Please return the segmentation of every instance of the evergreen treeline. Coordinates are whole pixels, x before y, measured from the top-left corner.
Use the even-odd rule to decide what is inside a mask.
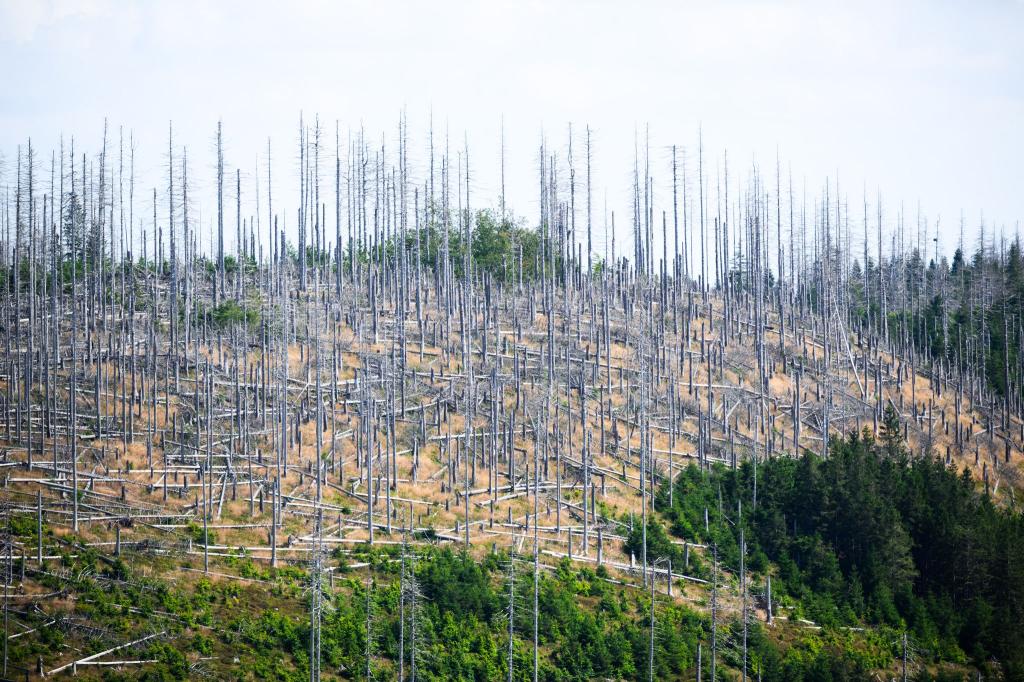
[[[740,565],[740,529],[745,532],[747,570],[756,574],[750,581],[763,593],[769,573],[774,600],[796,606],[795,612],[826,626],[880,625],[909,630],[916,654],[926,661],[968,662],[980,668],[995,660],[1010,680],[1024,677],[1024,520],[1018,510],[996,507],[987,495],[978,492],[968,472],[959,474],[936,459],[910,457],[900,437],[899,421],[890,407],[878,440],[868,430],[831,441],[829,459],[807,452],[799,459],[775,458],[755,465],[748,461],[737,469],[714,468],[709,475],[691,466],[677,478],[670,507],[667,487],[659,492],[659,503],[674,535],[717,547],[720,563],[734,573]],[[679,546],[658,542],[659,532],[648,533],[648,555],[679,555]],[[799,679],[779,661],[778,679]],[[765,679],[776,678],[766,660]],[[706,576],[709,566],[696,567]]]
[[[973,376],[983,377],[989,389],[1000,398],[1006,416],[1017,411],[1024,397],[1024,281],[1024,259],[1018,237],[998,251],[983,245],[969,258],[962,248],[957,249],[950,263],[945,257],[926,259],[918,249],[885,261],[881,269],[869,258],[865,269],[857,262],[852,267],[850,282],[851,313],[861,324],[871,324],[884,333],[899,347],[911,347],[926,360],[921,365],[942,366],[950,373],[963,376],[967,385]]]

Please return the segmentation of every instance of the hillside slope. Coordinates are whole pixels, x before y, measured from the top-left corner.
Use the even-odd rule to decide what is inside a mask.
[[[164,611],[178,651],[187,632],[212,662],[190,659],[195,675],[209,665],[216,676],[281,676],[250,659],[263,645],[288,648],[298,671],[310,635],[297,624],[321,621],[324,634],[347,612],[347,629],[359,620],[363,574],[320,604],[305,588],[330,583],[341,566],[372,555],[375,568],[393,578],[397,547],[409,540],[413,554],[437,544],[468,545],[474,557],[512,552],[559,571],[550,590],[571,594],[575,580],[605,585],[604,576],[639,589],[609,588],[618,600],[641,604],[652,576],[659,591],[672,556],[673,592],[667,650],[658,654],[659,678],[692,668],[697,635],[709,647],[709,581],[732,581],[715,604],[715,629],[746,613],[750,622],[766,619],[764,589],[755,608],[736,555],[711,574],[714,505],[705,505],[706,531],[676,522],[669,542],[657,519],[673,524],[671,488],[693,509],[685,483],[696,476],[743,477],[745,493],[729,492],[725,502],[746,499],[752,510],[777,495],[776,464],[810,451],[830,459],[825,439],[867,429],[907,443],[911,459],[936,457],[954,469],[968,469],[988,496],[1011,506],[1019,479],[1022,423],[942,364],[923,366],[831,308],[828,314],[741,288],[708,293],[684,281],[607,271],[591,278],[563,267],[541,239],[532,270],[510,277],[507,259],[461,280],[454,269],[407,258],[409,248],[350,260],[339,269],[325,258],[229,261],[223,270],[203,260],[66,269],[58,287],[7,291],[3,492],[15,572],[25,571],[13,628],[33,629],[59,617],[70,644],[38,630],[19,635],[16,664],[51,671],[102,646],[116,646],[157,627],[153,614]],[[637,606],[621,626],[635,664],[605,675],[643,677],[643,608]],[[360,677],[366,654],[351,641],[346,660],[332,648],[322,673]],[[563,669],[559,651],[577,636],[553,629],[544,664]],[[394,663],[394,627],[387,627],[388,645],[370,655],[373,668]],[[764,550],[771,562],[751,568],[762,578],[785,567],[788,554]],[[874,616],[866,612],[830,619],[837,628]],[[270,603],[290,620],[267,624]],[[225,659],[246,636],[252,651]],[[516,633],[521,646],[534,630],[529,622]],[[746,541],[760,548],[778,540],[755,536]],[[905,614],[878,619],[897,629]],[[492,604],[480,618],[491,623],[498,607]],[[579,619],[592,612],[581,593]],[[334,635],[322,634],[321,647],[334,647]],[[234,622],[244,610],[257,625]],[[803,594],[796,578],[786,597]],[[126,597],[106,604],[102,594]],[[759,520],[749,532],[766,533]]]

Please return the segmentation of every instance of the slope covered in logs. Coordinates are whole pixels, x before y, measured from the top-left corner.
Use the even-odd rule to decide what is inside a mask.
[[[414,662],[414,602],[423,610],[423,676],[491,678],[512,660],[516,676],[543,669],[545,678],[647,677],[651,671],[650,589],[663,602],[654,612],[654,667],[658,677],[691,677],[699,655],[706,673],[849,679],[894,665],[909,631],[915,669],[934,671],[940,662],[1019,674],[1015,632],[1021,448],[1019,248],[1001,254],[983,246],[973,266],[933,264],[927,277],[902,252],[862,269],[825,218],[834,210],[848,245],[850,231],[825,195],[820,226],[787,246],[776,218],[778,265],[768,266],[769,205],[749,197],[734,225],[722,220],[696,273],[684,199],[682,251],[663,223],[660,239],[638,194],[631,258],[584,253],[571,187],[544,172],[539,228],[526,227],[503,212],[455,210],[447,190],[411,202],[405,174],[370,173],[360,150],[348,169],[344,214],[338,161],[334,239],[327,238],[326,213],[304,204],[295,245],[275,226],[264,244],[238,207],[234,255],[224,248],[223,156],[219,152],[217,236],[195,232],[186,195],[187,166],[170,175],[167,220],[133,254],[131,238],[112,236],[123,195],[112,198],[104,151],[91,178],[69,175],[59,203],[39,197],[29,172],[15,194],[15,235],[3,248],[3,422],[9,642],[14,665],[51,671],[100,652],[139,664],[143,675],[246,677],[388,676]],[[510,655],[501,618],[511,552],[518,567]],[[303,165],[303,198],[309,203],[320,172]],[[936,556],[954,559],[972,578],[936,567]],[[865,428],[885,441],[884,449],[860,437]],[[768,576],[776,580],[776,610],[770,610]],[[466,613],[487,627],[466,631]],[[453,545],[472,561],[434,546]]]

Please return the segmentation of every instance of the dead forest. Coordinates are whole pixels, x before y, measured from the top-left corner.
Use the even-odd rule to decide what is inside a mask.
[[[506,679],[545,679],[541,580],[566,566],[598,571],[606,581],[650,600],[650,658],[635,678],[655,680],[655,620],[679,603],[704,619],[696,660],[671,679],[761,679],[747,646],[750,627],[821,627],[772,601],[770,569],[749,577],[744,538],[734,565],[705,537],[670,537],[682,562],[648,550],[648,536],[686,471],[746,470],[752,479],[739,514],[772,492],[757,473],[776,458],[830,457],[830,440],[898,425],[909,456],[970,472],[975,490],[998,506],[1016,508],[1024,446],[1024,305],[1004,284],[1021,262],[1018,235],[964,220],[954,246],[921,214],[828,178],[794,181],[794,170],[774,158],[763,166],[737,163],[695,135],[677,145],[654,147],[639,133],[632,168],[603,169],[602,178],[631,179],[631,203],[612,210],[594,179],[600,144],[589,126],[539,135],[532,168],[506,169],[504,136],[497,139],[501,184],[498,196],[476,195],[476,153],[431,128],[412,136],[405,118],[382,136],[305,118],[294,135],[266,141],[264,155],[295,155],[297,174],[280,178],[261,166],[238,167],[225,152],[231,122],[212,126],[213,150],[184,148],[169,129],[166,149],[137,150],[126,128],[40,150],[30,139],[4,158],[0,218],[0,460],[4,586],[4,679],[141,673],[153,664],[152,643],[175,642],[184,625],[169,611],[124,612],[121,629],[88,624],[70,560],[87,556],[116,573],[124,563],[178,585],[270,582],[290,574],[298,587],[281,598],[304,623],[305,679],[430,679],[417,651],[417,556],[445,545],[483,562],[498,556],[512,588],[504,594]],[[348,580],[365,588],[365,639],[365,668],[339,670],[321,651],[321,628]],[[378,549],[395,583],[397,654],[373,652],[371,593],[381,592]],[[245,659],[191,652],[185,676],[244,679]],[[533,174],[537,194],[531,206],[506,205],[505,172]],[[68,647],[11,652],[58,626]],[[160,185],[143,187],[136,174],[144,153],[161,169]],[[215,168],[212,184],[190,186],[194,167]],[[907,679],[906,635],[898,645]]]

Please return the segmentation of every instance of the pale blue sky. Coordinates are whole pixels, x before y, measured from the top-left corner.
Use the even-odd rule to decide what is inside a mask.
[[[298,182],[294,174],[299,110],[320,117],[333,136],[334,119],[394,139],[400,109],[405,106],[413,132],[424,131],[432,107],[439,135],[447,123],[455,148],[468,136],[474,166],[474,203],[497,203],[499,117],[505,116],[509,201],[521,216],[536,216],[535,158],[542,128],[553,143],[564,143],[568,122],[594,127],[597,222],[606,191],[610,207],[627,217],[634,128],[650,125],[661,208],[670,208],[667,144],[680,144],[693,154],[699,125],[703,125],[709,174],[727,148],[733,173],[746,173],[753,162],[774,169],[776,149],[813,194],[837,173],[859,224],[861,187],[881,188],[890,222],[902,200],[912,219],[919,200],[932,230],[940,214],[945,250],[951,253],[962,209],[973,234],[983,213],[987,224],[1012,233],[1024,210],[1024,2],[787,3],[771,2],[340,2],[277,3],[0,0],[0,57],[5,73],[0,96],[0,146],[10,179],[15,146],[31,136],[37,148],[48,149],[62,132],[97,150],[104,117],[133,131],[138,145],[139,192],[162,191],[168,120],[174,120],[177,147],[187,144],[195,179],[194,206],[211,216],[212,139],[218,117],[224,118],[228,169],[241,166],[250,183],[258,157],[263,166],[267,135],[274,137],[276,185],[282,210]]]

